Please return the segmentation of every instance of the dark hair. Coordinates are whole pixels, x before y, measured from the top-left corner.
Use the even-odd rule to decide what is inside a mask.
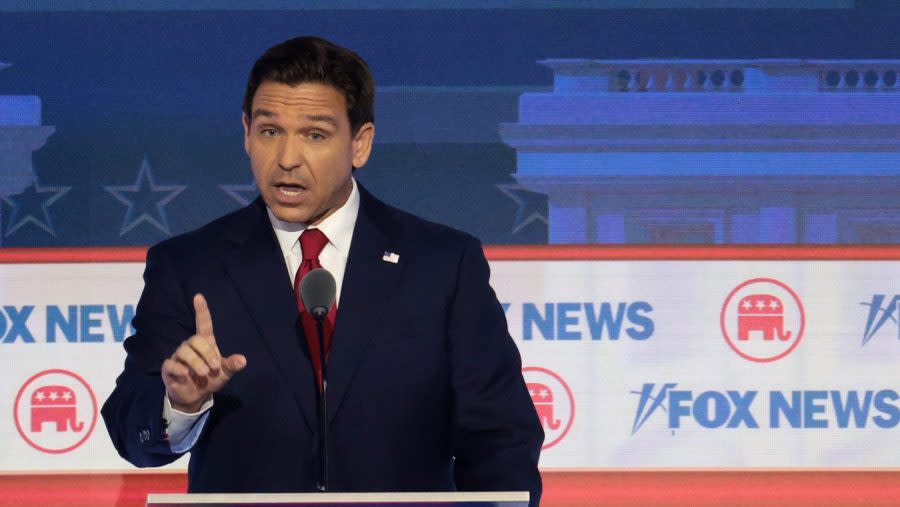
[[[257,89],[263,82],[271,81],[292,86],[307,82],[315,82],[332,86],[344,95],[351,130],[354,135],[362,125],[368,122],[374,122],[374,81],[367,65],[364,60],[351,50],[336,45],[322,38],[306,36],[290,39],[268,49],[255,63],[250,73],[243,101],[243,112],[250,118],[252,114],[252,102]]]

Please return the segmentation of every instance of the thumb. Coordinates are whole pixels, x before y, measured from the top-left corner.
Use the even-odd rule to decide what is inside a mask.
[[[226,358],[223,358],[222,365],[226,375],[231,376],[232,374],[240,371],[246,367],[247,361],[246,357],[241,354],[234,354]]]

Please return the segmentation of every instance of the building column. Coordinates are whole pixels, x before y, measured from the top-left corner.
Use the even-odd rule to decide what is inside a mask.
[[[754,244],[759,242],[760,233],[759,216],[757,213],[734,213],[729,216],[730,222],[730,236],[725,242],[737,244]]]
[[[811,214],[805,214],[803,222],[803,243],[828,244],[838,243],[838,226],[837,213],[819,214]]]
[[[759,211],[759,243],[792,244],[797,243],[797,210],[793,207],[761,207]]]
[[[548,197],[548,243],[553,244],[583,244],[590,243],[592,239],[589,234],[590,224],[590,207],[585,195],[576,191],[567,189],[562,189],[551,192]]]
[[[625,217],[625,212],[616,213],[612,212],[597,213],[593,218],[595,235],[593,243],[602,244],[622,244],[626,243]]]

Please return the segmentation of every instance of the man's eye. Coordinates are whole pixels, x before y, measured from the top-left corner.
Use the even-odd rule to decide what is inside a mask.
[[[271,128],[261,129],[261,134],[266,137],[273,137],[277,135],[277,131],[275,129]]]
[[[318,132],[313,132],[309,134],[309,139],[316,142],[321,141],[325,139],[324,135]]]

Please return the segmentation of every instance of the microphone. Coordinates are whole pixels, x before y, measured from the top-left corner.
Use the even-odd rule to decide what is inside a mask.
[[[317,268],[312,270],[303,277],[300,284],[300,289],[301,299],[305,308],[310,312],[317,321],[324,319],[335,300],[336,296],[336,283],[333,276],[328,271],[323,268]]]
[[[320,438],[322,477],[322,483],[318,484],[318,489],[323,492],[328,491],[328,433],[327,410],[327,389],[326,358],[324,338],[323,322],[336,298],[336,283],[334,278],[325,268],[317,268],[312,270],[303,277],[300,284],[300,293],[303,304],[313,317],[316,323],[319,346],[322,381],[322,390],[320,394],[319,406],[320,414]]]

